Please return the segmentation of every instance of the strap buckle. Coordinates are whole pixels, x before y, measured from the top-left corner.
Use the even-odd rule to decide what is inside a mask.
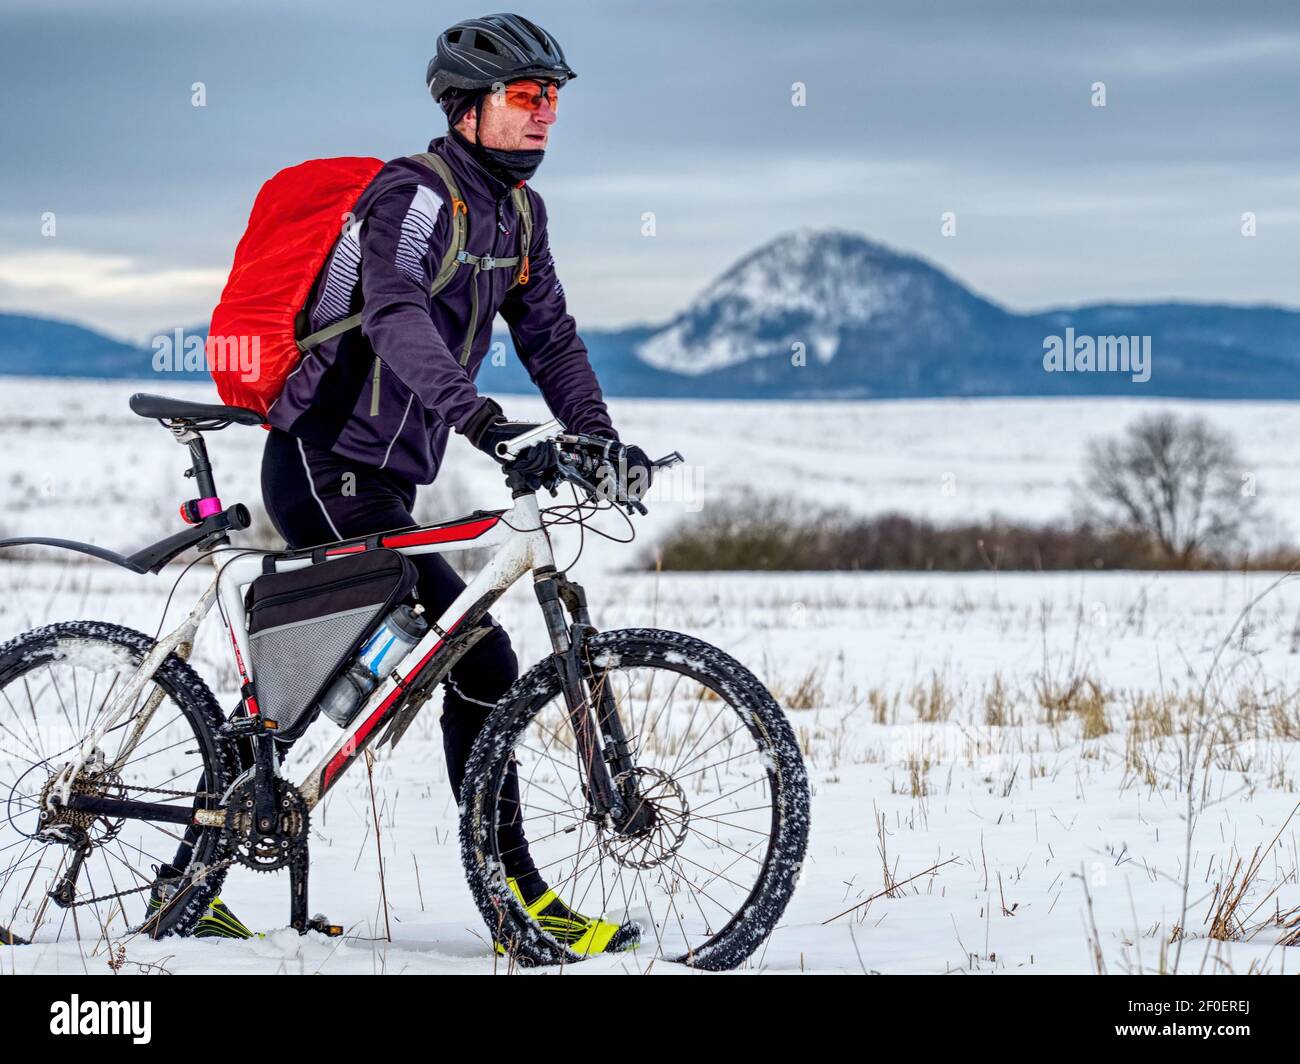
[[[497,259],[490,255],[481,256],[479,262],[480,269],[489,271],[495,268]]]

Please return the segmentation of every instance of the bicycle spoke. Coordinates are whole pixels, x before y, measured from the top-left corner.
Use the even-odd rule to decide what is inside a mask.
[[[36,746],[27,730],[21,714],[9,698],[5,693],[5,699],[10,708],[17,723],[23,730],[27,739],[20,740],[37,756],[38,760],[44,760],[41,750]],[[29,698],[27,699],[31,705],[30,692],[28,692]],[[18,735],[14,735],[14,739],[18,739]],[[12,736],[15,733],[9,732]],[[24,686],[27,686],[24,680]]]
[[[718,711],[703,730],[689,749],[685,753],[680,755],[673,766],[670,774],[675,776],[681,768],[695,760],[694,758],[683,762],[683,758],[694,751],[699,744],[710,732],[714,723],[719,719],[726,708],[725,703],[723,708]],[[712,749],[719,743],[715,743],[701,752],[700,756]],[[725,741],[728,736],[735,733],[734,731],[717,742]],[[688,727],[685,737],[689,737],[690,731]]]
[[[741,851],[718,838],[714,838],[703,833],[687,824],[685,830],[717,845],[750,861],[761,868],[763,863],[749,855],[749,851]],[[760,844],[756,842],[750,846],[750,851]]]
[[[720,765],[727,764],[738,759],[748,757],[752,758],[756,756],[754,751],[745,751],[739,754],[733,755],[724,759],[685,773],[679,772],[673,772],[674,779],[680,780],[686,778],[705,772]],[[709,751],[706,750],[692,759],[692,762],[696,760],[701,756]],[[737,730],[745,730],[743,725]]]
[[[535,806],[533,808],[539,810],[536,814],[531,816],[520,818],[517,823],[525,823],[532,820],[545,819],[551,819],[556,816],[566,816],[572,819],[576,820],[585,818],[576,807],[572,807],[574,812],[570,813],[563,811],[545,809]]]
[[[749,782],[711,800],[692,810],[693,814],[698,813],[699,810],[715,804],[723,799],[755,785],[759,783],[768,783],[766,777]]]
[[[692,821],[700,819],[716,823],[739,830],[750,832],[770,839],[770,832],[766,832],[729,821],[722,820],[721,818],[710,816],[702,816],[695,811],[692,811],[687,819]],[[756,808],[768,808],[766,807],[753,807]]]

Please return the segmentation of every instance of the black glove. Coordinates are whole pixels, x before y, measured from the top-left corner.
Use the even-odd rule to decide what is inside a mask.
[[[506,484],[514,491],[535,491],[543,487],[553,491],[559,482],[560,472],[557,450],[553,442],[547,441],[530,445],[517,456],[503,461],[502,467],[506,474]]]
[[[485,397],[466,423],[463,433],[470,443],[504,466],[512,459],[497,453],[497,444],[507,441],[536,426],[529,423],[512,422],[506,419],[500,406],[491,398]]]
[[[602,464],[598,470],[598,486],[603,497],[619,503],[639,503],[651,486],[653,478],[653,465],[647,454],[639,446],[626,444],[603,432],[598,434],[609,440],[602,453]]]

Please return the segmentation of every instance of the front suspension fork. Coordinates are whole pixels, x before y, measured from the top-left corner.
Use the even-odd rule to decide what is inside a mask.
[[[619,832],[637,831],[647,814],[644,803],[640,801],[629,743],[613,694],[603,679],[591,679],[591,669],[586,654],[586,640],[595,633],[582,587],[552,570],[539,572],[535,587],[552,642],[555,665],[560,678],[582,770],[588,782],[589,816],[602,823],[608,818]],[[565,609],[573,621],[566,620]]]

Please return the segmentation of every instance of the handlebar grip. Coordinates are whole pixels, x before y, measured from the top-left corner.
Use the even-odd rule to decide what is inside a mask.
[[[533,444],[546,441],[561,432],[564,426],[557,420],[553,419],[547,422],[538,424],[530,423],[515,423],[511,426],[519,431],[513,438],[499,442],[496,447],[499,458],[515,458]]]

